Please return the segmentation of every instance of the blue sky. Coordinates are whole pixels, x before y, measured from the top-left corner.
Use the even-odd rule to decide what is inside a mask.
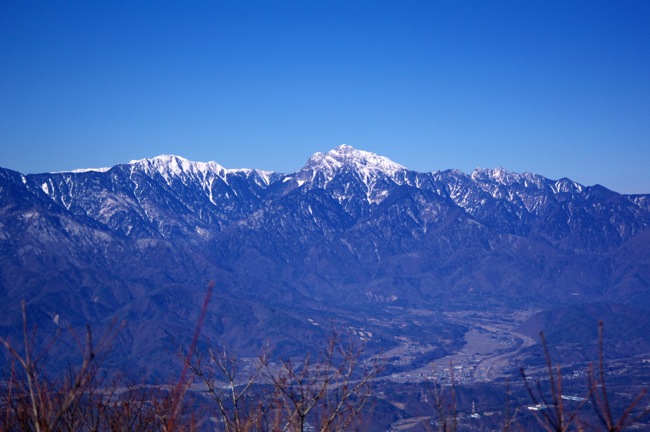
[[[108,166],[165,153],[200,161],[213,160],[228,168],[246,167],[288,172],[298,170],[314,151],[327,151],[343,143],[386,156],[412,170],[429,171],[454,168],[469,172],[478,167],[537,172],[551,178],[568,177],[585,185],[600,184],[622,193],[650,193],[650,3],[646,1],[539,1],[535,0],[361,1],[87,1],[43,2],[0,0],[0,166],[28,173]]]

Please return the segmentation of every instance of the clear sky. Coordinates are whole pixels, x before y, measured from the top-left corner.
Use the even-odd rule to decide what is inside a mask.
[[[650,193],[650,1],[498,0],[357,1],[351,0],[243,1],[46,1],[0,0],[0,166],[27,173],[109,166],[159,154],[177,154],[194,161],[215,161],[228,168],[255,168],[285,172],[297,171],[314,152],[327,151],[343,143],[386,156],[408,168],[420,171],[503,167],[516,172],[532,171],[554,179],[567,177],[586,185],[600,184],[622,193]]]

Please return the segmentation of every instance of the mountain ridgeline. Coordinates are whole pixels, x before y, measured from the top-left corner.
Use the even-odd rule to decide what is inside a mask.
[[[254,170],[230,170],[215,163],[192,162],[177,156],[161,156],[99,170],[27,175],[0,168],[0,329],[3,334],[20,335],[20,301],[26,300],[29,317],[44,331],[89,323],[100,328],[115,319],[127,322],[114,348],[118,354],[130,356],[140,366],[155,369],[168,358],[158,356],[191,337],[209,280],[217,281],[202,332],[207,338],[246,354],[252,354],[265,344],[290,354],[322,336],[333,323],[366,332],[369,345],[384,349],[404,335],[440,345],[441,355],[456,348],[454,336],[462,335],[463,326],[430,319],[425,327],[403,315],[404,310],[423,309],[431,311],[549,309],[592,302],[625,304],[642,309],[650,308],[650,195],[622,195],[600,186],[583,186],[565,178],[555,181],[536,174],[510,172],[503,169],[477,169],[469,175],[455,170],[424,173],[411,171],[381,156],[343,145],[325,154],[316,153],[299,172],[284,174]]]

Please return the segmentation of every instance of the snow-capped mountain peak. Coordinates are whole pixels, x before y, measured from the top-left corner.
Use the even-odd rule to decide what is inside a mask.
[[[325,157],[338,163],[342,166],[347,165],[352,166],[360,170],[368,170],[377,172],[381,172],[392,177],[397,172],[406,169],[401,165],[397,164],[386,157],[362,150],[358,150],[346,144],[343,144],[327,153]]]
[[[393,178],[397,173],[407,169],[385,157],[369,152],[356,149],[348,145],[344,144],[326,153],[317,152],[310,158],[305,166],[301,171],[304,173],[309,172],[312,176],[319,172],[323,173],[326,177],[331,178],[346,168],[351,168],[359,172],[361,176],[365,179],[373,178],[380,174]]]
[[[302,169],[293,176],[288,177],[283,181],[290,181],[299,187],[307,183],[311,187],[328,188],[331,183],[335,185],[331,190],[334,197],[341,203],[358,196],[351,190],[357,187],[363,192],[368,203],[380,203],[388,194],[386,185],[392,183],[403,184],[407,169],[385,157],[369,152],[356,149],[348,145],[344,144],[326,153],[316,153],[310,158]],[[333,181],[338,178],[343,181]]]

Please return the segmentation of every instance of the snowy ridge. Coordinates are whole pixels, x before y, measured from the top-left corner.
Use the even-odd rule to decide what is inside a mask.
[[[650,203],[646,196],[622,198],[602,187],[584,187],[566,178],[553,180],[531,173],[518,174],[501,168],[474,170],[470,175],[454,170],[420,173],[408,170],[384,157],[343,145],[325,153],[315,153],[301,170],[287,175],[251,169],[229,170],[214,162],[193,162],[176,155],[163,155],[119,165],[104,173],[84,174],[39,174],[21,178],[29,191],[38,191],[39,197],[45,194],[71,214],[83,214],[114,230],[120,235],[172,238],[182,233],[197,241],[209,239],[234,223],[251,224],[259,217],[287,206],[294,216],[292,206],[304,198],[309,202],[300,208],[310,219],[311,226],[329,232],[333,228],[327,224],[343,213],[347,219],[339,222],[343,225],[369,217],[384,217],[411,233],[414,239],[426,234],[443,215],[461,209],[476,222],[502,233],[523,235],[548,226],[556,226],[555,232],[544,232],[544,236],[557,241],[582,243],[575,227],[578,219],[592,210],[591,220],[607,217],[599,226],[609,236],[599,243],[580,246],[603,248],[650,225],[650,217],[627,225],[621,223],[627,216],[611,220],[611,213],[623,209],[634,216],[648,211]]]
[[[214,174],[224,179],[228,170],[215,162],[196,162],[190,161],[180,156],[163,154],[150,159],[133,160],[128,163],[135,168],[139,168],[149,174],[157,173],[164,177],[168,181],[172,178],[182,178],[187,176],[204,178],[210,174]]]
[[[569,179],[563,178],[556,181],[551,181],[547,178],[541,175],[528,172],[520,173],[513,172],[499,167],[494,169],[489,169],[477,168],[470,174],[470,178],[477,183],[488,182],[492,182],[506,186],[510,186],[518,184],[526,188],[537,189],[543,189],[550,185],[551,189],[554,193],[568,192],[577,193],[583,192],[584,186]]]
[[[500,186],[510,187],[515,185],[525,188],[529,193],[535,190],[541,191],[548,188],[553,194],[564,193],[580,193],[584,190],[583,186],[566,178],[555,181],[553,181],[541,175],[528,172],[520,173],[513,172],[502,168],[488,169],[478,168],[471,173],[470,178],[487,192],[498,198],[498,190]]]
[[[529,172],[521,173],[516,173],[500,167],[492,169],[488,169],[478,168],[473,171],[470,176],[473,181],[492,181],[507,186],[517,183],[521,184],[526,187],[534,186],[542,188],[544,177]]]
[[[211,183],[215,176],[221,178],[224,182],[228,183],[228,176],[233,174],[248,177],[255,176],[259,177],[264,185],[268,186],[272,181],[276,173],[270,171],[242,168],[244,169],[228,169],[213,161],[205,162],[201,162],[191,161],[180,156],[163,154],[155,157],[129,161],[129,164],[134,168],[138,168],[150,175],[156,173],[160,174],[169,184],[173,178],[198,180],[205,188]]]
[[[455,202],[465,208],[468,203],[480,198],[480,190],[492,197],[523,206],[529,211],[535,211],[548,198],[548,194],[584,193],[590,189],[566,178],[551,180],[535,173],[516,173],[500,167],[492,169],[478,168],[467,175],[455,169],[429,174],[440,185],[436,186],[423,182],[427,175],[415,173],[383,156],[343,144],[325,153],[317,152],[310,157],[302,169],[289,175],[254,169],[228,169],[215,162],[197,162],[175,155],[164,154],[151,158],[129,161],[131,172],[143,172],[152,177],[159,176],[169,185],[179,182],[185,185],[199,185],[214,203],[213,191],[217,183],[222,182],[229,186],[233,185],[233,176],[253,182],[262,190],[278,180],[299,187],[307,183],[310,187],[327,188],[341,203],[363,192],[368,203],[377,204],[385,199],[392,184],[402,185],[407,184],[420,188],[434,188],[439,192],[444,189]],[[96,172],[106,172],[112,168],[91,168],[68,171],[73,173]],[[52,188],[47,186],[42,190],[52,195]],[[358,183],[361,189],[354,192],[353,183]]]
[[[54,172],[51,174],[55,174],[76,173],[97,172],[103,173],[108,171],[113,167],[102,167],[100,168],[89,168],[75,169],[68,171],[64,171]]]

